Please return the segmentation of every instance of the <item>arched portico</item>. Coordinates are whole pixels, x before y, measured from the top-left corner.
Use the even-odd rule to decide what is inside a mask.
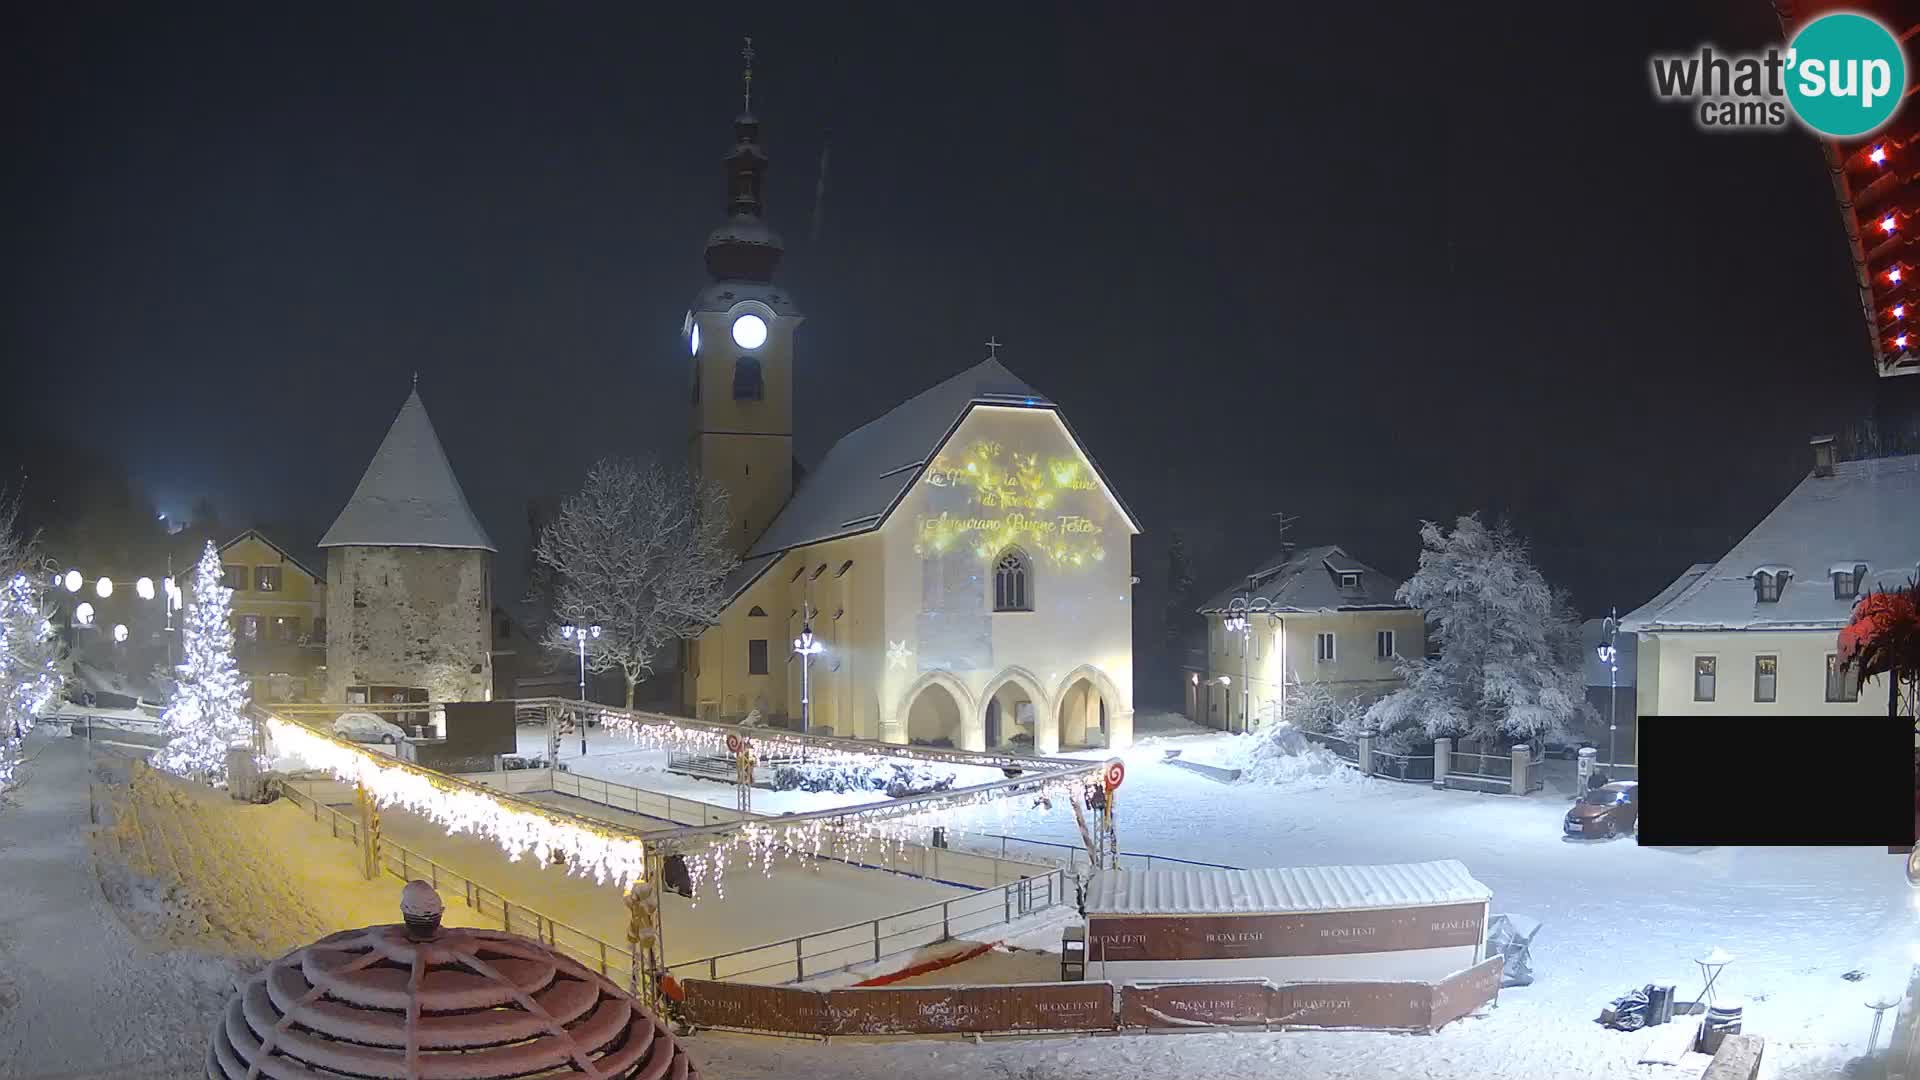
[[[1054,694],[1056,725],[1056,749],[1077,749],[1092,746],[1104,746],[1120,749],[1132,745],[1132,713],[1118,687],[1106,673],[1092,665],[1082,665],[1071,672],[1061,681]]]
[[[902,741],[910,743],[933,743],[943,741],[957,748],[977,750],[982,749],[981,711],[977,701],[958,678],[946,671],[930,671],[921,675],[900,695],[894,711]]]
[[[997,749],[1013,741],[1016,734],[1024,730],[1031,736],[1035,753],[1053,753],[1053,749],[1041,749],[1052,725],[1051,698],[1047,695],[1039,678],[1026,668],[1014,666],[1003,669],[989,680],[980,698],[982,722],[982,748],[990,750]]]

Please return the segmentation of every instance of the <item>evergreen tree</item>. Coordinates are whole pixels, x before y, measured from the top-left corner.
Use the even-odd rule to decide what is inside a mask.
[[[1373,705],[1367,718],[1384,731],[1417,728],[1430,736],[1451,736],[1482,740],[1530,740],[1563,731],[1591,710],[1585,699],[1578,619],[1565,593],[1552,588],[1532,563],[1523,543],[1505,522],[1489,528],[1476,514],[1458,519],[1451,533],[1432,522],[1422,523],[1423,550],[1416,575],[1397,591],[1400,600],[1424,611],[1439,646],[1438,659],[1407,658],[1398,665],[1407,685]]]
[[[153,757],[156,765],[170,772],[202,779],[216,785],[226,782],[227,750],[250,743],[253,728],[245,712],[248,702],[246,686],[232,656],[233,634],[230,623],[231,590],[223,586],[221,560],[211,541],[196,564],[182,633],[185,658],[172,699],[162,719],[170,742]]]
[[[0,791],[12,784],[21,747],[39,715],[60,695],[64,681],[59,665],[59,645],[38,580],[18,569],[0,592]]]

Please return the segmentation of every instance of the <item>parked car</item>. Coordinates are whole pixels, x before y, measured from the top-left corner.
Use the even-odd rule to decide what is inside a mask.
[[[1564,821],[1564,834],[1569,837],[1587,838],[1598,837],[1607,838],[1636,832],[1638,808],[1638,784],[1634,781],[1611,782],[1583,793],[1566,815]]]
[[[340,738],[362,743],[383,743],[396,746],[408,737],[403,728],[374,714],[362,712],[353,712],[340,715],[333,724],[333,733]]]

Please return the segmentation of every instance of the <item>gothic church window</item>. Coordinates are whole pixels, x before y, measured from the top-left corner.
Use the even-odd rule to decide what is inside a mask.
[[[1030,559],[1019,548],[1010,548],[996,561],[994,573],[994,611],[1032,611],[1032,572]]]

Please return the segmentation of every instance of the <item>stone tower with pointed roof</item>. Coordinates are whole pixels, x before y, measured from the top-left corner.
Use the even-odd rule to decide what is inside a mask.
[[[328,600],[327,701],[341,703],[485,700],[491,689],[491,558],[496,548],[472,512],[416,389],[409,394],[349,501],[319,543],[327,558]]]

